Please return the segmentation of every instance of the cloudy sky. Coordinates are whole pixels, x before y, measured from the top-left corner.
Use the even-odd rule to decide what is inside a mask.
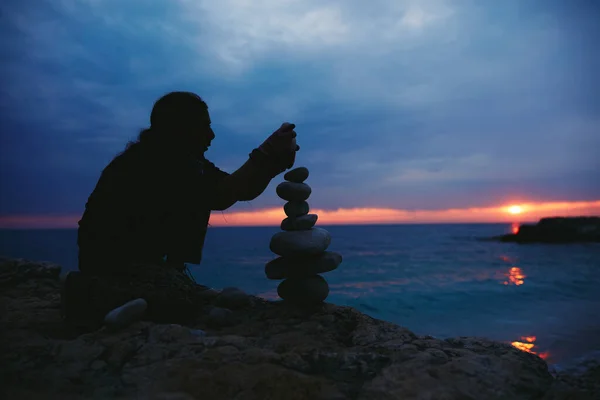
[[[301,148],[296,163],[310,168],[311,205],[319,210],[384,209],[402,213],[497,207],[509,204],[599,204],[600,196],[600,55],[594,46],[600,36],[600,7],[594,0],[396,0],[346,1],[296,0],[25,0],[0,2],[1,83],[0,88],[0,219],[78,217],[103,168],[148,122],[153,101],[170,90],[195,91],[208,102],[217,138],[206,156],[229,173],[246,161],[248,153],[284,121],[296,122]],[[233,213],[254,213],[283,205],[273,189],[279,178],[258,200],[234,206]]]

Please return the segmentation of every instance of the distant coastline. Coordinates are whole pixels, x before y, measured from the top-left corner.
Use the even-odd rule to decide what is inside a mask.
[[[554,243],[558,244],[573,243],[600,243],[600,216],[556,217],[541,218],[536,224],[520,224],[516,232],[491,238],[493,240],[498,240],[502,242],[511,242],[524,244],[529,243]]]

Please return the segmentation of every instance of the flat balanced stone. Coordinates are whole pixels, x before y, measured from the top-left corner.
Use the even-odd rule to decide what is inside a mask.
[[[318,214],[308,214],[299,217],[293,218],[289,217],[284,219],[281,224],[281,230],[288,231],[307,230],[312,228],[316,223],[318,219]]]
[[[331,240],[331,235],[327,230],[320,228],[313,228],[309,230],[299,231],[286,231],[277,233],[272,236],[270,243],[270,250],[274,253],[284,257],[315,256],[324,253],[330,244]]]
[[[294,169],[287,172],[284,176],[285,181],[300,183],[304,182],[308,177],[309,176],[309,172],[307,168],[305,167],[299,167]]]
[[[293,278],[287,279],[280,283],[277,289],[278,295],[287,302],[300,305],[312,305],[322,303],[327,297],[329,293],[329,287],[325,279],[318,275],[314,275],[314,276],[302,278]]]
[[[265,273],[268,279],[277,280],[288,278],[296,278],[307,277],[322,273],[330,272],[338,268],[342,261],[341,254],[334,252],[326,252],[321,255],[315,256],[293,258],[279,257],[269,262],[265,266]]]
[[[310,209],[309,204],[305,201],[297,202],[291,201],[293,202],[288,202],[284,204],[284,210],[285,214],[289,217],[296,218],[305,215],[307,215]]]
[[[304,183],[282,182],[276,188],[276,192],[278,196],[284,200],[289,201],[302,201],[307,200],[310,196],[312,190],[310,186]]]

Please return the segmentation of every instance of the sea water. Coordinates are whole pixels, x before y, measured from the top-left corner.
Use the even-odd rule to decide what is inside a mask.
[[[552,364],[565,365],[580,357],[600,352],[600,244],[545,245],[541,244],[522,245],[477,240],[481,238],[508,233],[512,225],[502,224],[323,226],[333,235],[330,250],[343,254],[343,262],[338,269],[324,275],[330,285],[331,292],[327,302],[351,306],[373,317],[390,321],[406,327],[418,334],[426,334],[441,338],[460,336],[481,336],[510,343],[526,351],[535,352]],[[265,279],[264,264],[276,256],[269,251],[269,238],[278,231],[278,227],[224,228],[211,227],[207,236],[202,264],[189,267],[199,283],[217,288],[236,286],[250,293],[270,299],[277,299],[276,289],[278,282]],[[0,255],[57,262],[70,270],[77,268],[76,230],[2,230],[0,234]]]

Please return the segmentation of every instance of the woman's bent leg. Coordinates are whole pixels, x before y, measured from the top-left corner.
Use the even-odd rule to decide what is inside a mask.
[[[107,313],[131,300],[142,298],[148,303],[148,308],[143,319],[165,323],[188,323],[193,321],[205,303],[202,294],[204,287],[198,285],[183,272],[166,265],[146,264],[138,264],[123,269],[118,273],[110,275],[91,275],[79,272],[72,272],[67,275],[64,282],[62,294],[63,299],[63,314],[66,320],[75,322],[84,323],[92,327],[99,327]]]

